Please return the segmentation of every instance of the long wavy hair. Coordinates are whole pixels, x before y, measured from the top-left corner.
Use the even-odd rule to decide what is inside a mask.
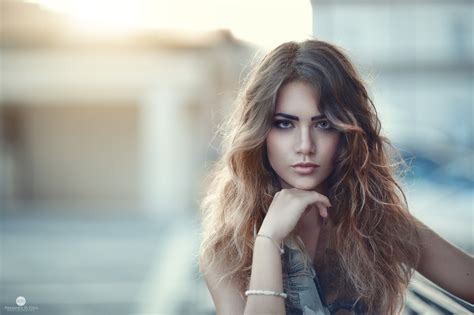
[[[367,307],[369,313],[397,314],[403,307],[406,289],[420,257],[418,222],[409,212],[406,198],[398,181],[408,168],[400,154],[386,137],[380,134],[381,126],[375,107],[359,75],[342,50],[329,43],[317,40],[307,40],[302,42],[287,42],[267,53],[248,75],[236,100],[234,109],[229,118],[218,130],[222,137],[221,155],[209,171],[206,183],[206,192],[201,204],[202,238],[199,254],[200,271],[205,274],[224,269],[218,276],[220,280],[230,279],[239,285],[242,296],[249,284],[254,243],[254,226],[260,227],[274,195],[280,188],[276,180],[276,175],[269,165],[266,153],[265,141],[271,127],[277,93],[281,86],[291,81],[301,81],[311,84],[319,93],[320,113],[325,114],[332,126],[342,133],[341,142],[335,156],[334,170],[327,179],[328,187],[327,195],[333,206],[329,214],[334,226],[331,236],[331,242],[339,260],[343,273]]]

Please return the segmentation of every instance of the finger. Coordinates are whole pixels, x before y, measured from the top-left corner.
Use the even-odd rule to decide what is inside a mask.
[[[316,204],[319,210],[319,214],[324,218],[326,218],[328,215],[327,209],[324,205],[317,203]]]
[[[327,197],[317,192],[314,192],[314,202],[320,202],[326,206],[327,207],[331,207],[332,205]]]
[[[324,203],[325,203],[327,207],[331,207],[332,205],[327,197],[324,196]]]

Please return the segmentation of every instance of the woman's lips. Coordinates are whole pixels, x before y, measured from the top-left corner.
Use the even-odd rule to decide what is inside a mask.
[[[296,165],[298,166],[293,166],[293,167],[297,173],[302,174],[309,174],[313,173],[317,166],[302,166]]]

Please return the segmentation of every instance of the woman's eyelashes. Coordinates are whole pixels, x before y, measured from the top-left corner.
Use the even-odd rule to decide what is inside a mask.
[[[273,122],[273,126],[274,126],[279,129],[289,129],[294,127],[294,125],[292,121],[290,120],[277,120]],[[323,130],[329,130],[334,129],[328,120],[322,120],[317,122],[316,122],[315,126],[318,127]]]
[[[275,120],[273,124],[276,128],[281,129],[288,129],[292,127],[293,127],[293,123],[289,120]]]

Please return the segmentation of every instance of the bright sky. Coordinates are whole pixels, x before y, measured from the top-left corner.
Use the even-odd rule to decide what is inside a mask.
[[[77,31],[93,34],[116,35],[124,34],[145,28],[165,28],[182,29],[196,31],[229,28],[235,36],[262,46],[270,47],[288,40],[300,40],[310,37],[312,30],[312,13],[310,0],[165,0],[28,0],[28,2],[36,2],[51,10],[63,13],[70,16]]]

